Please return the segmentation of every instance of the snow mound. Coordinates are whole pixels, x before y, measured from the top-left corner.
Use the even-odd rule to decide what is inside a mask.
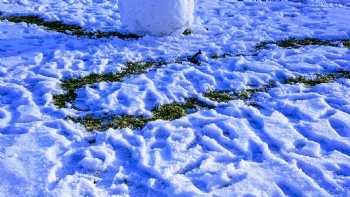
[[[130,33],[139,34],[147,34],[159,36],[167,35],[171,34],[175,32],[183,32],[184,30],[192,25],[194,18],[193,14],[194,12],[194,0],[150,0],[123,0],[119,1],[119,5],[122,23]]]

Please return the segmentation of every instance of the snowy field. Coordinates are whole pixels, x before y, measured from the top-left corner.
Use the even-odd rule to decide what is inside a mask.
[[[103,32],[116,31],[125,33],[121,25],[117,0],[0,0],[0,196],[8,197],[75,196],[236,196],[350,196],[350,0],[281,0],[275,1],[197,0],[195,25],[187,35],[160,37],[145,36],[141,38],[121,39],[116,36],[97,37],[79,36],[47,28],[47,23],[10,21],[11,16],[24,15],[35,15],[46,21],[55,21],[80,27],[87,32]],[[133,66],[146,66],[146,69],[136,70]],[[76,85],[78,80],[86,80],[80,85]],[[189,99],[195,100],[191,107]],[[113,77],[104,76],[111,72]],[[64,84],[76,86],[68,88]]]

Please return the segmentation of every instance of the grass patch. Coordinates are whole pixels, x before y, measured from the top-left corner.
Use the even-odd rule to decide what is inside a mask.
[[[124,116],[112,116],[94,117],[90,115],[77,118],[69,117],[69,119],[81,124],[89,131],[97,130],[98,131],[104,131],[110,128],[119,129],[125,128],[136,129],[142,128],[149,122],[157,120],[173,120],[178,119],[192,113],[194,113],[202,109],[212,109],[216,107],[201,101],[196,98],[188,98],[182,103],[176,102],[168,104],[164,104],[156,107],[152,110],[153,117],[149,118],[138,116],[122,115]],[[255,94],[260,93],[267,92],[273,88],[277,87],[277,82],[271,80],[268,84],[255,88],[249,88],[238,91],[209,91],[203,94],[203,96],[208,98],[211,100],[224,103],[234,100],[242,100],[249,105],[259,107],[259,104],[255,102],[252,98]],[[319,84],[326,83],[342,78],[350,79],[350,71],[338,71],[334,73],[317,74],[313,77],[303,77],[301,76],[290,78],[279,83],[286,84],[292,84],[290,85],[301,83],[307,86],[314,86]]]
[[[102,82],[117,82],[121,81],[126,77],[137,74],[140,74],[145,72],[150,68],[154,66],[156,64],[153,62],[129,62],[125,64],[125,66],[120,72],[114,73],[100,74],[94,73],[83,77],[64,80],[62,81],[62,85],[61,85],[63,88],[68,90],[73,89],[77,89],[87,85]]]
[[[209,99],[217,102],[226,103],[232,100],[241,100],[246,101],[251,99],[255,94],[260,93],[267,92],[271,89],[277,87],[277,82],[271,80],[269,83],[261,87],[255,88],[249,88],[238,91],[223,90],[215,91],[211,90],[203,94],[203,96],[209,98]],[[332,73],[318,74],[309,77],[303,76],[292,77],[279,83],[293,85],[298,84],[302,84],[306,86],[310,87],[325,83],[329,83],[336,80],[341,78],[350,79],[350,72],[342,70]]]
[[[261,87],[253,88],[249,88],[242,90],[237,91],[223,90],[215,91],[211,90],[203,94],[203,96],[208,98],[213,101],[225,103],[234,100],[248,100],[255,94],[261,92],[266,92],[275,87],[277,87],[277,83],[273,81],[270,81],[268,84],[264,85]]]
[[[119,82],[127,77],[144,73],[148,70],[152,68],[156,68],[167,64],[174,63],[178,63],[189,62],[196,65],[200,65],[199,56],[203,53],[199,50],[195,55],[191,56],[180,57],[172,61],[156,60],[147,61],[141,62],[127,62],[124,67],[120,72],[114,73],[103,73],[101,74],[97,73],[93,73],[83,77],[62,80],[61,86],[65,93],[56,95],[53,96],[54,103],[57,107],[61,108],[65,107],[67,103],[71,103],[75,100],[77,96],[75,92],[78,89],[84,87],[84,86],[101,82]]]
[[[123,34],[119,32],[104,32],[98,31],[94,32],[86,31],[81,27],[76,25],[72,25],[66,24],[60,21],[47,21],[40,17],[35,15],[29,15],[27,16],[0,16],[0,20],[6,20],[10,22],[17,23],[24,23],[37,25],[44,28],[48,30],[55,31],[61,33],[72,35],[80,37],[97,38],[106,38],[117,37],[124,40],[132,39],[136,39],[142,37],[134,34]]]
[[[76,94],[74,89],[69,89],[65,92],[67,93],[57,95],[53,95],[53,101],[56,106],[60,108],[64,108],[66,105],[66,104],[71,102],[75,100],[77,96],[77,94]]]
[[[312,45],[327,46],[338,46],[332,41],[328,40],[324,40],[313,38],[308,38],[300,39],[293,38],[289,39],[276,42],[277,45],[282,48],[298,48],[304,46]]]
[[[187,98],[184,103],[179,103],[175,102],[175,103],[161,105],[152,110],[153,116],[155,119],[168,120],[173,120],[178,119],[190,113],[193,113],[199,110],[204,108],[207,109],[212,109],[216,107],[211,105],[194,98]]]
[[[277,41],[264,41],[260,43],[255,46],[255,50],[258,51],[269,48],[268,47],[268,45],[274,44],[282,48],[300,48],[306,46],[314,45],[323,46],[340,47],[342,46],[348,48],[350,48],[350,40],[346,39],[332,40],[326,40],[315,38],[306,38],[300,39],[294,38],[290,38],[288,39]]]
[[[183,105],[176,103],[172,103],[174,104],[168,104],[162,105],[153,110],[153,114],[156,119],[170,120],[174,120],[182,117],[186,115],[186,110],[183,106]]]
[[[153,117],[149,118],[138,116],[122,115],[124,116],[111,116],[93,117],[92,115],[88,115],[84,117],[80,117],[76,118],[72,117],[67,118],[74,122],[82,125],[89,131],[97,130],[100,131],[104,131],[110,128],[117,129],[127,128],[134,129],[138,129],[142,128],[149,122],[157,120],[173,120],[178,119],[187,115],[188,114],[193,113],[201,109],[206,108],[210,109],[216,107],[207,104],[195,98],[189,98],[183,103],[176,103],[166,104],[155,107],[152,111]]]
[[[235,99],[235,97],[228,91],[217,91],[211,90],[203,94],[203,96],[208,98],[214,101],[219,102],[223,102],[225,103]]]
[[[76,99],[77,95],[75,92],[78,89],[90,84],[101,82],[120,82],[125,78],[132,75],[139,74],[146,72],[149,68],[153,67],[157,63],[149,62],[137,62],[133,63],[129,62],[125,64],[125,68],[120,72],[116,73],[98,74],[94,73],[83,77],[63,80],[61,86],[65,93],[56,95],[53,96],[54,103],[57,107],[61,108],[65,107],[67,103],[72,103]]]
[[[300,76],[295,77],[287,79],[287,80],[283,83],[292,85],[297,84],[303,84],[307,86],[315,86],[319,84],[328,83],[336,80],[341,78],[350,79],[350,72],[341,70],[334,73],[320,74],[315,74],[315,75],[310,77]]]
[[[94,118],[94,117],[89,115],[83,118],[78,118],[68,117],[68,119],[72,120],[74,122],[82,124],[88,131],[96,130],[100,130],[103,129],[103,119]]]
[[[93,130],[104,131],[110,129],[108,128],[118,129],[127,128],[134,129],[138,129],[143,127],[149,122],[155,120],[151,118],[137,117],[131,116],[125,115],[127,116],[111,117],[94,117],[90,115],[88,115],[88,116],[76,118],[72,117],[69,117],[69,119],[76,123],[78,123],[82,125],[89,131],[95,131]]]

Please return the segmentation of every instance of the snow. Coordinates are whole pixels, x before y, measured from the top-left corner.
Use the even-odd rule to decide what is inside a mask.
[[[271,80],[278,81],[287,77],[335,71],[339,69],[350,70],[350,49],[325,46],[308,46],[295,49],[285,49],[273,46],[256,54],[251,53],[254,46],[261,41],[282,39],[292,37],[313,37],[325,39],[350,38],[350,4],[346,1],[337,0],[313,1],[275,1],[197,0],[195,8],[196,17],[191,36],[177,35],[161,37],[146,36],[138,40],[102,39],[80,38],[43,29],[35,25],[0,21],[0,175],[0,196],[350,196],[350,79],[342,79],[310,87],[299,85],[280,84],[266,93],[259,93],[256,98],[262,108],[250,106],[239,100],[216,104],[215,109],[204,109],[172,121],[157,120],[150,122],[142,129],[112,129],[102,132],[90,132],[80,125],[67,119],[67,115],[79,115],[89,112],[96,114],[107,113],[151,116],[151,111],[156,105],[182,101],[187,97],[202,97],[202,93],[209,89],[218,90],[232,89],[236,90],[264,85]],[[0,12],[5,15],[22,14],[36,14],[48,20],[57,20],[72,24],[77,24],[89,30],[127,30],[121,23],[117,0],[106,1],[94,0],[18,0],[8,1],[0,1]],[[84,111],[68,108],[58,109],[53,103],[53,95],[62,93],[59,80],[96,73],[120,72],[123,62],[162,58],[173,61],[176,57],[194,54],[202,49],[201,66],[186,62],[169,64],[142,74],[131,76],[120,82],[103,82],[78,89],[75,107]],[[246,55],[214,59],[210,55],[223,53],[242,54]]]
[[[130,33],[139,34],[147,34],[161,36],[168,35],[176,32],[181,34],[183,31],[191,26],[194,20],[194,0],[150,0],[125,0],[123,1],[119,1],[119,5],[121,18],[121,22]]]

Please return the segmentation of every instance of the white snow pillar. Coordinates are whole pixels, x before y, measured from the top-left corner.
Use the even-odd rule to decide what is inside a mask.
[[[119,0],[119,8],[121,16],[121,20],[122,24],[126,29],[130,33],[142,35],[147,34],[151,35],[160,36],[168,35],[174,33],[181,33],[192,25],[194,18],[194,0]]]

